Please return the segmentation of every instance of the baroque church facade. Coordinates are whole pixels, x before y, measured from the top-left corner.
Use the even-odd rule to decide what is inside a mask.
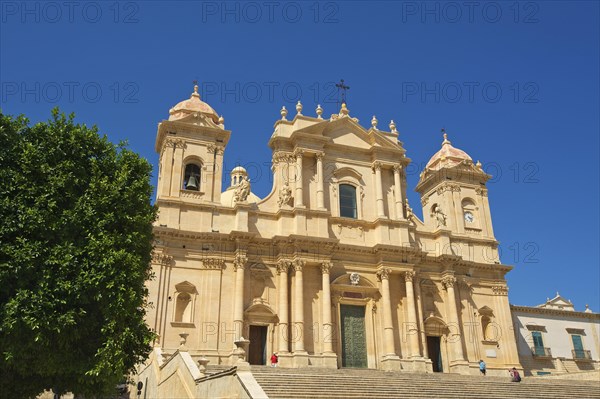
[[[148,324],[159,336],[156,344],[165,354],[174,353],[182,344],[193,358],[207,358],[212,365],[233,365],[242,358],[252,364],[268,364],[271,353],[278,354],[280,367],[349,367],[428,372],[478,373],[479,359],[486,360],[489,374],[505,375],[508,368],[520,367],[512,324],[505,274],[512,268],[499,262],[486,183],[490,177],[465,152],[454,147],[445,134],[441,148],[428,162],[415,189],[420,194],[424,220],[417,218],[407,200],[406,169],[409,163],[393,120],[384,131],[374,116],[370,128],[363,127],[343,103],[339,112],[326,118],[320,105],[315,116],[304,115],[300,102],[292,119],[283,107],[268,144],[272,150],[273,190],[263,199],[252,193],[246,170],[238,166],[229,174],[229,187],[223,187],[223,156],[231,136],[218,114],[200,98],[196,86],[190,98],[175,105],[158,127],[155,149],[160,154],[157,199],[160,214],[154,229],[156,243],[152,266],[156,278],[148,283],[149,295]]]

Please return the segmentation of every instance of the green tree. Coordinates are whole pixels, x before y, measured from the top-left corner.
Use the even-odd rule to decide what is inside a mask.
[[[152,187],[150,183],[151,165],[135,153],[100,136],[97,128],[74,123],[74,115],[67,117],[55,108],[49,121],[31,126],[25,117],[0,116],[0,398],[22,398],[38,395],[44,388],[54,388],[57,393],[69,391],[88,396],[114,392],[115,387],[149,352],[153,334],[144,321],[147,296],[145,281],[151,277],[152,223],[156,217],[156,209],[151,203]]]

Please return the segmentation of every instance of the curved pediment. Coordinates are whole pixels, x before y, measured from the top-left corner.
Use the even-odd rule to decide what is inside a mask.
[[[264,303],[255,303],[248,307],[244,312],[246,320],[250,322],[270,323],[274,323],[278,322],[278,318],[276,314],[271,307]]]
[[[348,167],[343,167],[335,169],[332,173],[338,179],[349,176],[354,178],[359,181],[362,181],[362,176],[359,172],[352,168]]]

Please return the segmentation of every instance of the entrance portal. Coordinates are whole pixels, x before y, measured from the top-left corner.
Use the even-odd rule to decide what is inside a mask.
[[[432,362],[432,367],[434,372],[442,372],[443,370],[442,362],[441,349],[440,345],[441,341],[440,336],[427,336],[427,348],[429,356]]]
[[[341,332],[342,354],[342,367],[367,368],[367,356],[365,330],[365,306],[340,305]]]
[[[267,338],[268,326],[261,326],[251,325],[249,328],[249,337],[250,341],[248,357],[248,362],[253,365],[266,365],[267,353],[266,354],[267,346],[266,348]]]

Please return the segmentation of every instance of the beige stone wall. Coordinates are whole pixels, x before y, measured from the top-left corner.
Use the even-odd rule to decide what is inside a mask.
[[[155,231],[157,242],[153,268],[157,278],[148,284],[152,306],[148,312],[148,324],[160,334],[159,346],[168,354],[177,351],[182,331],[188,334],[187,345],[191,356],[205,355],[214,364],[228,364],[232,361],[233,341],[243,335],[247,338],[250,324],[268,326],[266,353],[282,352],[281,365],[293,367],[316,365],[331,367],[341,366],[340,304],[354,304],[366,307],[365,324],[369,368],[431,371],[431,363],[427,358],[426,335],[440,335],[444,371],[475,373],[478,360],[483,357],[492,369],[519,366],[514,340],[508,332],[511,325],[505,277],[511,266],[499,264],[486,191],[480,187],[487,176],[467,159],[448,166],[452,186],[433,169],[424,174],[417,188],[423,197],[424,222],[413,216],[407,219],[405,167],[410,163],[395,131],[362,128],[345,110],[328,120],[304,116],[277,122],[269,144],[273,151],[274,186],[269,196],[257,202],[220,203],[220,172],[203,171],[201,194],[180,189],[181,176],[186,159],[213,160],[219,170],[230,133],[192,114],[176,121],[162,121],[157,137],[157,150],[161,155],[158,198],[160,212]],[[339,184],[355,185],[358,218],[340,218]],[[476,207],[476,226],[464,227],[462,199],[471,198]],[[501,333],[492,340],[482,337],[481,316],[487,315]],[[186,297],[192,310],[184,321],[176,320],[177,303]],[[429,210],[437,202],[445,212],[446,224],[440,226]],[[293,200],[281,205],[280,193],[287,181]],[[348,276],[357,272],[361,282],[352,283]],[[277,269],[283,262],[290,265],[286,273]],[[332,264],[330,271],[323,277],[323,264]],[[287,276],[287,285],[282,287],[282,272]],[[302,274],[302,287],[298,286],[298,274]]]

